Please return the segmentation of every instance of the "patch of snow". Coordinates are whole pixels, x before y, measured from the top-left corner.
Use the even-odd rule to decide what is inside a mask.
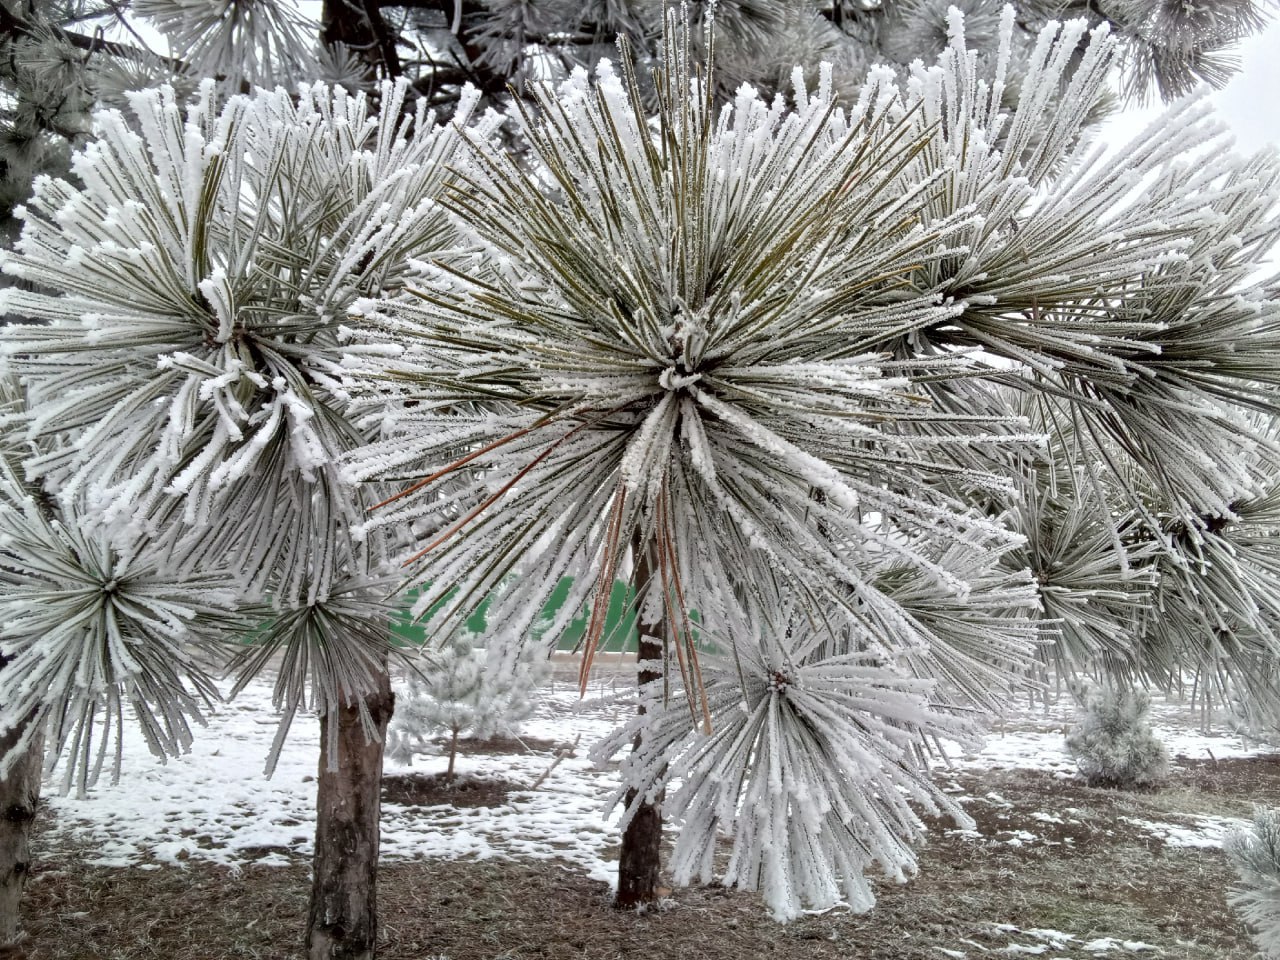
[[[932,761],[939,769],[954,770],[1012,769],[1045,771],[1061,778],[1077,776],[1077,765],[1065,746],[1065,734],[1074,721],[1075,710],[1068,698],[1064,698],[1048,708],[1023,706],[1011,709],[996,726],[980,749],[967,749],[956,743],[944,741],[940,755]],[[1276,754],[1276,746],[1253,740],[1247,741],[1231,730],[1226,714],[1209,717],[1218,727],[1210,732],[1200,730],[1204,720],[1201,713],[1182,703],[1153,694],[1153,732],[1165,745],[1171,757],[1192,760],[1242,758]]]
[[[1036,835],[1024,830],[1012,831],[1011,836],[999,841],[1007,845],[1016,847],[1035,842],[1041,838]]]
[[[1043,928],[1032,928],[1023,930],[1020,932],[1032,937],[1049,943],[1057,947],[1062,947],[1078,939],[1074,935],[1053,929]]]
[[[987,925],[992,931],[1031,938],[1041,942],[1036,944],[1012,943],[992,951],[982,948],[986,952],[996,952],[1015,955],[1046,955],[1050,950],[1057,951],[1074,947],[1099,956],[1118,950],[1136,953],[1147,951],[1161,952],[1159,947],[1138,941],[1121,940],[1116,938],[1106,937],[1084,942],[1074,935],[1053,929],[1041,928],[1022,929],[1014,925],[1005,923],[993,923]]]
[[[1233,818],[1196,814],[1185,818],[1194,821],[1193,825],[1143,820],[1137,818],[1121,817],[1124,821],[1140,828],[1169,846],[1189,848],[1214,849],[1220,848],[1226,835],[1233,830],[1244,826],[1244,821]]]
[[[319,754],[319,722],[300,716],[272,780],[260,775],[275,730],[269,682],[251,683],[235,701],[221,706],[186,756],[163,763],[151,760],[144,741],[130,727],[126,735],[126,761],[118,784],[101,783],[84,798],[49,796],[47,802],[55,816],[41,843],[53,851],[63,845],[86,844],[95,850],[91,865],[117,867],[199,860],[233,867],[248,862],[279,866],[312,856]],[[618,774],[595,769],[585,757],[586,746],[612,727],[614,707],[579,701],[576,692],[548,696],[522,731],[530,737],[571,741],[581,732],[579,756],[565,758],[536,791],[515,791],[504,806],[493,808],[413,807],[384,803],[380,850],[386,859],[489,857],[563,860],[577,865],[594,879],[616,882],[616,868],[605,860],[603,851],[618,840],[617,811],[606,819],[602,808],[615,786]],[[532,753],[512,756],[460,755],[457,773],[530,784],[552,763],[550,755]],[[387,761],[387,774],[443,770],[444,758],[420,758],[413,768]]]
[[[1115,938],[1103,937],[1082,944],[1081,949],[1096,954],[1103,954],[1115,950],[1122,950],[1133,953],[1146,951],[1161,952],[1159,947],[1139,941],[1122,941]]]
[[[935,762],[953,769],[969,770],[1000,769],[1024,769],[1041,770],[1064,776],[1074,775],[1076,768],[1075,762],[1066,751],[1065,741],[1061,732],[1012,731],[990,736],[980,750],[967,752],[958,744],[944,742],[944,756]]]
[[[1224,730],[1220,733],[1210,734],[1194,732],[1187,729],[1153,725],[1152,732],[1165,746],[1171,757],[1190,759],[1231,759],[1252,757],[1274,753],[1276,747],[1257,741],[1246,741],[1239,736]]]

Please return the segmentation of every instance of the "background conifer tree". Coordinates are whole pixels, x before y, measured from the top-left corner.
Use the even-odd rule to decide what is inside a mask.
[[[460,632],[442,647],[432,648],[420,672],[411,672],[397,697],[396,713],[388,732],[388,756],[408,764],[416,754],[429,752],[429,739],[442,734],[448,738],[448,757],[445,779],[453,781],[459,739],[464,736],[486,739],[501,735],[516,736],[521,722],[531,716],[536,707],[538,687],[547,679],[549,664],[531,644],[523,647],[509,667],[503,669],[501,652],[477,648],[476,637]]]

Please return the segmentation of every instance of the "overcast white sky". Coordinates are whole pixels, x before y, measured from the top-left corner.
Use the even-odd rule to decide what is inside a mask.
[[[1265,32],[1252,38],[1241,47],[1243,70],[1224,90],[1214,96],[1215,101],[1231,123],[1242,149],[1257,150],[1268,144],[1280,145],[1280,21],[1273,21]]]
[[[1212,100],[1234,131],[1238,149],[1244,152],[1254,152],[1268,145],[1280,146],[1280,20],[1273,20],[1266,31],[1247,40],[1238,48],[1243,68],[1223,90],[1212,95]],[[1118,143],[1137,135],[1163,108],[1152,107],[1142,110],[1128,110],[1107,122],[1103,136]]]

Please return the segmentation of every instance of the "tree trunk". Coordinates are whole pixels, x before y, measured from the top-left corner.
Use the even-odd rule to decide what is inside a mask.
[[[456,755],[460,730],[458,727],[452,727],[451,732],[450,750],[445,780],[448,783],[452,783],[454,778]]]
[[[659,898],[659,876],[661,860],[662,819],[661,806],[663,795],[660,791],[651,802],[641,801],[622,836],[617,893],[614,905],[621,910],[656,902]],[[638,650],[637,675],[638,688],[662,678],[661,663],[664,652],[663,639],[665,626],[662,621],[651,624],[644,622],[644,605],[641,597],[636,600],[639,612],[637,619]],[[653,570],[648,551],[634,545],[633,587],[638,594],[645,591]],[[625,802],[629,810],[639,793],[632,788],[626,793]],[[636,734],[633,749],[639,750],[643,736],[642,732]],[[642,701],[638,710],[643,716],[645,709]]]
[[[30,835],[38,804],[43,764],[43,736],[38,734],[6,778],[0,781],[0,872],[0,955],[6,955],[5,947],[14,944],[18,938],[21,896],[30,870]],[[4,754],[26,731],[29,720],[0,739],[0,755]]]
[[[356,705],[341,708],[331,717],[322,717],[313,882],[306,940],[307,960],[373,960],[377,933],[376,880],[379,846],[380,792],[386,730],[395,704],[388,674],[382,673],[379,690],[364,701],[374,721],[378,735],[376,741],[367,742]],[[331,737],[336,738],[337,769],[329,770],[327,761]]]

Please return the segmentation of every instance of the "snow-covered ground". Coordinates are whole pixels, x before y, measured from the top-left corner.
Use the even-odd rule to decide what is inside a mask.
[[[250,684],[234,702],[222,705],[186,756],[161,762],[150,756],[140,736],[126,739],[126,762],[117,784],[104,779],[84,798],[51,796],[47,800],[55,818],[40,842],[52,849],[71,844],[97,851],[87,862],[101,866],[154,865],[199,859],[227,865],[287,863],[290,856],[310,856],[312,849],[317,766],[319,759],[319,724],[312,718],[298,718],[271,780],[261,774],[276,726],[269,683]],[[586,746],[613,727],[620,708],[597,696],[581,701],[561,685],[561,691],[544,694],[538,713],[521,728],[529,738],[572,741],[581,733],[583,748],[561,762],[536,792],[514,793],[506,805],[498,808],[406,807],[384,803],[380,851],[385,858],[482,857],[557,858],[581,865],[592,877],[609,878],[601,851],[616,840],[615,817],[604,816],[605,801],[616,783],[616,772],[596,770],[584,757]],[[523,755],[459,755],[457,773],[531,783],[551,765],[551,755],[533,751]],[[423,757],[410,767],[387,761],[386,774],[443,771],[443,758]]]
[[[103,781],[84,799],[52,796],[47,800],[55,816],[40,842],[50,852],[69,845],[93,851],[92,864],[155,866],[197,859],[229,865],[282,863],[311,853],[319,740],[318,723],[300,717],[272,780],[260,774],[275,730],[268,683],[259,682],[219,710],[187,756],[161,764],[150,756],[140,738],[128,740],[124,772],[118,784]],[[581,735],[580,750],[562,761],[537,790],[513,792],[505,805],[494,808],[414,807],[384,805],[381,852],[385,858],[554,858],[577,865],[595,879],[613,880],[607,850],[617,843],[616,813],[605,813],[617,781],[616,771],[595,769],[585,756],[589,745],[625,718],[626,707],[610,699],[608,684],[597,684],[584,700],[563,684],[544,694],[537,715],[523,726],[528,738],[571,742]],[[1076,769],[1064,746],[1063,730],[1070,717],[1069,707],[1047,712],[1027,708],[1007,716],[981,750],[967,751],[949,743],[936,761],[943,783],[951,771],[1032,769],[1067,779]],[[1157,731],[1176,758],[1221,759],[1266,753],[1275,748],[1245,744],[1225,731],[1207,734],[1194,731],[1195,717],[1176,704],[1156,703]],[[530,784],[552,764],[549,752],[510,755],[465,755],[458,757],[458,772]],[[1135,820],[1134,825],[1171,845],[1216,846],[1231,823],[1223,818],[1201,817],[1189,825]],[[387,773],[443,771],[444,758],[423,756],[411,769],[389,763]],[[1046,809],[1033,818],[1046,824],[1061,823],[1072,811]],[[998,805],[1001,797],[992,794],[963,800]],[[1032,843],[1036,835],[1009,837],[1005,842]]]

